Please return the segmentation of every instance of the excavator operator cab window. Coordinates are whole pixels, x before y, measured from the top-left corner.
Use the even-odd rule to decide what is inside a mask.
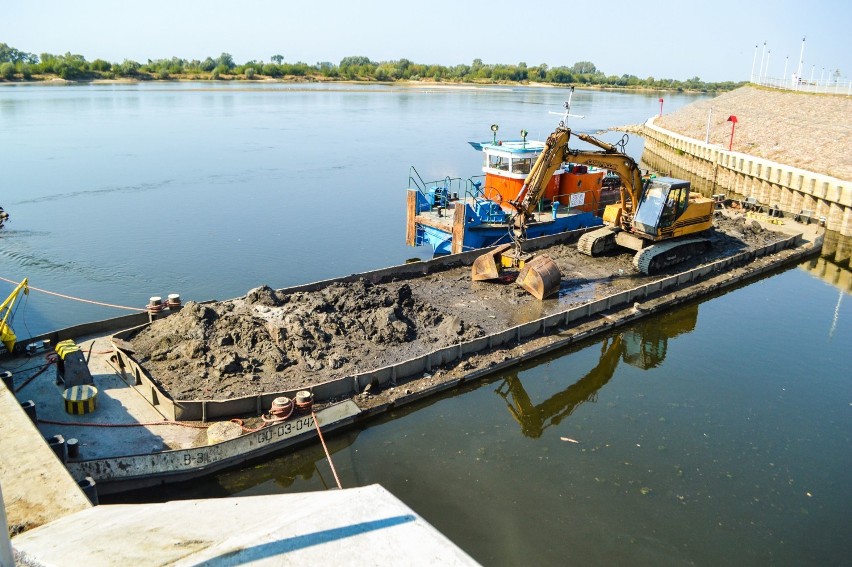
[[[675,183],[656,180],[652,180],[645,188],[639,207],[634,220],[646,234],[656,234],[658,229],[671,226],[675,221],[685,210],[688,204],[689,192],[689,184],[672,180]]]
[[[512,172],[522,174],[529,174],[532,163],[531,158],[513,158],[512,161]]]
[[[487,167],[493,169],[505,171],[509,171],[509,166],[510,160],[502,156],[489,155]]]

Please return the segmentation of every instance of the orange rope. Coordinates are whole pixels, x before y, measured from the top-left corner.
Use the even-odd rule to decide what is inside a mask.
[[[29,289],[37,291],[58,297],[82,302],[97,305],[140,312],[145,311],[143,308],[130,307],[106,303],[90,300],[80,298],[57,293],[31,286],[28,286]],[[19,282],[0,277],[0,280],[17,285]]]
[[[229,421],[240,426],[242,430],[246,433],[253,433],[261,430],[268,426],[271,422],[262,423],[259,427],[255,428],[250,428],[246,427],[241,419],[237,418],[234,418]]]

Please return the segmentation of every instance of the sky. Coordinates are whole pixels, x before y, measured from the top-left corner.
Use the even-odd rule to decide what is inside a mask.
[[[202,59],[229,52],[238,64],[251,60],[266,60],[279,53],[286,62],[339,62],[344,57],[357,54],[378,62],[406,58],[414,62],[449,66],[480,59],[485,63],[569,66],[578,61],[590,61],[607,74],[684,80],[696,76],[705,81],[747,81],[763,60],[767,77],[781,77],[786,60],[788,77],[798,67],[803,35],[805,39],[802,77],[839,70],[844,78],[852,77],[852,0],[712,0],[708,1],[638,0],[608,0],[600,2],[572,2],[431,0],[422,4],[397,0],[325,1],[249,0],[238,2],[219,0],[74,0],[2,0],[0,7],[0,42],[29,53],[72,53],[113,62],[167,58]]]

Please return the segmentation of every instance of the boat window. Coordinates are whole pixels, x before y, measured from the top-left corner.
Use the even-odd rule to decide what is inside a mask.
[[[501,156],[489,155],[489,162],[488,166],[489,168],[507,171],[509,170],[509,160]]]
[[[531,158],[516,158],[512,160],[512,172],[515,173],[529,174],[532,162]]]

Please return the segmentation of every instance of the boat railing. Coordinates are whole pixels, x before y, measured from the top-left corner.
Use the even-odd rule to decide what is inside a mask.
[[[469,177],[466,181],[466,185],[464,194],[466,201],[471,200],[475,202],[479,200],[487,199],[485,193],[486,189],[484,186],[484,175],[476,176]]]
[[[461,178],[448,176],[440,180],[424,181],[422,177],[413,165],[411,166],[409,176],[409,189],[417,189],[428,201],[430,192],[434,191],[434,202],[433,206],[446,208],[450,201],[458,201],[461,195],[467,195],[468,191],[468,181]]]
[[[422,179],[419,173],[414,166],[410,166],[408,187],[411,189],[416,189],[425,196],[427,192],[426,189],[426,183]]]

